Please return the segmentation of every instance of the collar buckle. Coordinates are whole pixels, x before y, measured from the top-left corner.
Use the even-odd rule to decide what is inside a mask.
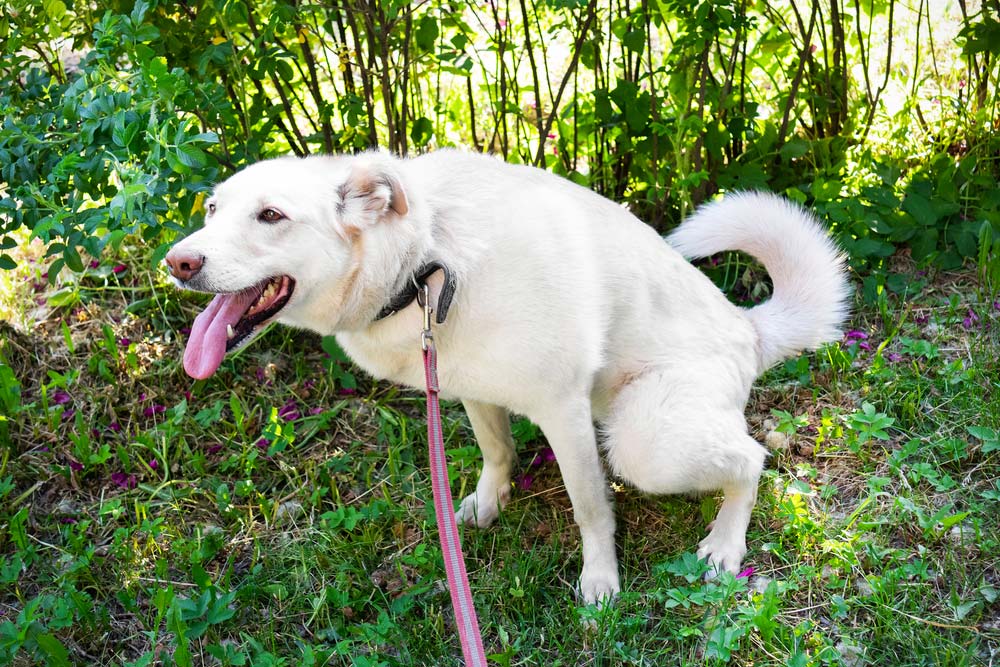
[[[437,324],[444,324],[456,287],[456,278],[450,269],[440,261],[434,260],[424,264],[411,275],[409,281],[405,282],[402,290],[391,298],[373,320],[377,321],[389,317],[410,305],[415,299],[419,302],[421,293],[426,287],[426,281],[430,276],[438,271],[444,271],[444,281],[436,304],[436,309],[431,310],[437,314],[435,320]],[[430,290],[426,291],[424,303],[420,304],[423,308]]]
[[[434,310],[430,303],[429,287],[425,281],[419,287],[416,296],[416,300],[423,310],[423,328],[421,332],[421,346],[424,351],[427,351],[429,347],[433,346],[432,318],[432,314]]]

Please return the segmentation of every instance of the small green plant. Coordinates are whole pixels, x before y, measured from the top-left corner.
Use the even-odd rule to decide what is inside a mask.
[[[808,426],[809,424],[808,416],[804,414],[797,415],[793,415],[789,412],[780,409],[772,408],[771,413],[777,420],[777,422],[774,430],[789,435],[793,435],[798,431]]]
[[[846,423],[849,430],[849,440],[853,448],[857,448],[869,441],[875,439],[884,441],[891,439],[887,430],[894,425],[896,420],[884,413],[877,411],[874,405],[866,401],[862,403],[862,410],[846,416]]]
[[[968,426],[967,429],[968,433],[976,438],[981,442],[980,451],[985,454],[1000,450],[1000,433],[995,429],[980,425]]]

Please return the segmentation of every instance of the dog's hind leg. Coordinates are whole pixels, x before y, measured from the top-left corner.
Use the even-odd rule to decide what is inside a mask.
[[[512,437],[508,412],[503,408],[467,399],[463,404],[468,415],[483,456],[483,468],[478,481],[475,492],[463,499],[456,513],[457,522],[473,526],[486,527],[494,521],[511,496],[511,473],[515,450]]]
[[[698,557],[707,560],[710,567],[709,576],[725,570],[734,574],[739,572],[742,559],[747,550],[745,538],[751,515],[756,500],[758,475],[753,481],[747,480],[741,483],[733,481],[723,488],[724,500],[708,535],[699,542]]]
[[[723,396],[724,387],[694,382],[680,373],[650,372],[623,388],[613,402],[609,417],[604,426],[609,463],[616,472],[643,491],[659,494],[724,491],[725,498],[708,536],[699,543],[698,556],[707,560],[713,572],[726,571],[737,573],[746,550],[745,538],[766,453],[763,447],[748,435],[741,405],[736,407],[737,400]]]

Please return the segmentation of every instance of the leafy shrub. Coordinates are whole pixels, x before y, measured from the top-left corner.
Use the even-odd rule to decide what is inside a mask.
[[[351,151],[379,145],[404,154],[457,143],[495,152],[510,161],[540,165],[628,204],[642,217],[665,231],[693,206],[721,190],[768,187],[812,206],[831,223],[858,268],[875,269],[874,284],[885,285],[884,259],[906,246],[917,261],[953,269],[968,260],[991,261],[1000,223],[995,116],[1000,24],[989,6],[962,18],[957,45],[933,42],[930,8],[906,9],[896,0],[871,0],[844,11],[840,3],[800,2],[782,6],[721,0],[606,3],[578,1],[468,4],[458,9],[440,0],[322,6],[278,0],[259,4],[212,2],[191,6],[143,0],[112,2],[106,10],[52,0],[39,5],[18,1],[0,22],[5,60],[0,67],[0,103],[6,119],[0,131],[0,253],[16,245],[24,228],[49,246],[52,281],[64,265],[79,272],[85,259],[137,232],[148,242],[200,220],[200,195],[217,179],[246,163],[275,154]],[[926,50],[952,58],[955,74],[930,73]],[[902,109],[888,117],[884,91],[908,89]],[[917,79],[938,85],[931,118]],[[879,31],[888,33],[888,45],[872,44]],[[10,253],[0,255],[0,267],[13,266]]]

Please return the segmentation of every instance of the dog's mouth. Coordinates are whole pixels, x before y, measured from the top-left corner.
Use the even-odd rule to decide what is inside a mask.
[[[194,379],[204,379],[211,376],[218,368],[226,354],[248,344],[287,304],[294,290],[295,280],[286,274],[271,277],[238,292],[218,294],[195,320],[185,351],[183,360],[185,371]]]

